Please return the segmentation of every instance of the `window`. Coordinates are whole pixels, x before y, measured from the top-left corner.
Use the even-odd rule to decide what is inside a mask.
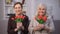
[[[3,17],[4,20],[8,19],[9,16],[7,15],[14,14],[14,11],[13,6],[15,2],[21,2],[21,3],[26,0],[5,0],[4,3],[4,19]],[[24,2],[23,9],[26,10],[25,7],[26,9],[26,2]]]

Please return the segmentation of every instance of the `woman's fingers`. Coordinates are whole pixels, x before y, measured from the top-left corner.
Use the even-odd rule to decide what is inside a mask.
[[[23,28],[22,27],[22,23],[18,22],[20,23],[17,23],[17,29]]]
[[[38,27],[43,28],[45,27],[44,24],[39,24]]]
[[[38,30],[42,29],[38,26],[34,28],[35,31]]]
[[[22,23],[16,23],[18,24],[16,25],[21,27],[22,25]]]

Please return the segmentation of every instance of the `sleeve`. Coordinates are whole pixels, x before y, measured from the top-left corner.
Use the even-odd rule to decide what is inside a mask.
[[[33,26],[33,21],[32,18],[28,28],[30,34],[34,33],[33,32],[34,27]]]
[[[51,15],[48,19],[48,22],[46,23],[46,27],[49,28],[49,31],[52,32],[55,30],[53,19],[52,20]]]
[[[13,28],[12,27],[12,23],[11,16],[8,21],[8,25],[7,32],[10,33],[14,33],[15,32]]]
[[[29,18],[26,16],[23,23],[24,29],[26,31],[28,31],[29,22]]]

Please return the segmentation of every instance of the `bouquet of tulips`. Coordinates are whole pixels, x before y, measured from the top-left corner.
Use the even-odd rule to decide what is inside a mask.
[[[39,23],[40,24],[44,24],[45,21],[46,23],[47,17],[48,16],[39,16],[35,18]]]
[[[18,16],[17,16],[11,19],[13,20],[17,23],[22,23],[22,22],[25,17],[26,16],[20,15]],[[18,31],[20,31],[19,29]]]
[[[39,16],[35,18],[39,24],[44,24],[46,22],[47,18],[47,16]],[[45,29],[41,29],[40,31],[44,30]]]
[[[17,22],[22,22],[25,17],[26,16],[20,15],[18,16],[17,16],[14,18],[11,19],[14,20]]]
[[[25,17],[26,16],[24,16],[20,15],[22,16],[18,16],[14,17],[17,19],[14,21],[18,22],[22,22]]]

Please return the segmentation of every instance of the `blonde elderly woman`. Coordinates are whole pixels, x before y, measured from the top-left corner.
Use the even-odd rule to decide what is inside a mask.
[[[51,16],[47,15],[46,9],[47,10],[45,5],[43,4],[39,4],[37,10],[37,15],[32,18],[34,19],[31,20],[28,30],[29,28],[29,33],[32,34],[52,34],[50,33],[54,31],[54,24],[52,19]]]

